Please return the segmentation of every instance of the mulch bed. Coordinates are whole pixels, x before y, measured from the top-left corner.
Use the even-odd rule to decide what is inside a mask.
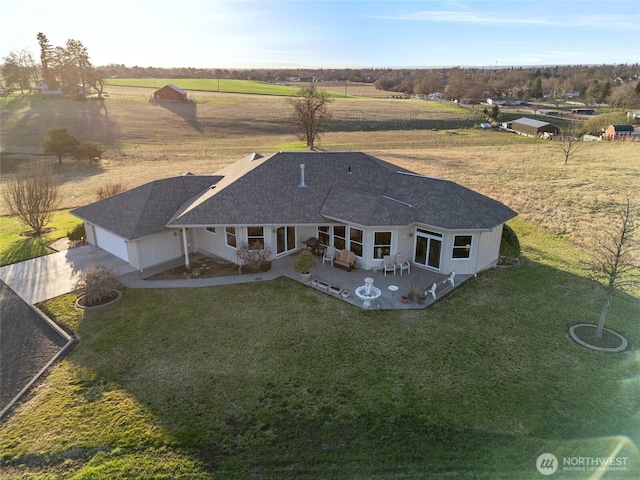
[[[191,263],[191,269],[187,270],[184,266],[177,267],[151,276],[146,278],[146,280],[167,280],[191,278],[208,278],[230,276],[242,274],[259,273],[270,270],[272,264],[268,263],[263,268],[255,269],[250,269],[246,266],[243,266],[240,272],[238,265],[220,258],[215,258],[207,257],[195,261]]]

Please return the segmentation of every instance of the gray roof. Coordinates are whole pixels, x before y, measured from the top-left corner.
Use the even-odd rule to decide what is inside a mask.
[[[146,236],[166,230],[166,224],[182,204],[217,183],[222,177],[215,175],[188,175],[168,178],[151,182],[124,192],[71,211],[72,214],[82,219],[111,231],[122,237],[130,240]]]
[[[236,163],[218,173],[225,176],[215,187],[184,203],[167,223],[170,227],[224,225],[307,224],[325,224],[332,221],[353,223],[365,226],[403,226],[418,223],[449,229],[490,229],[516,216],[515,212],[497,201],[450,181],[422,176],[361,152],[282,152],[267,158],[249,158]],[[305,187],[300,187],[300,164],[305,164]]]
[[[634,131],[634,127],[632,125],[628,124],[613,124],[612,126],[613,126],[615,131],[629,131],[633,132]]]
[[[546,125],[551,125],[547,122],[545,122],[537,120],[524,117],[512,121],[512,125],[514,123],[531,126],[535,128],[539,128]]]

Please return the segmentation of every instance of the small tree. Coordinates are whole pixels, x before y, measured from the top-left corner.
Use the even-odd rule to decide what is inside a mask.
[[[639,241],[637,235],[640,228],[640,222],[638,205],[632,203],[627,193],[625,200],[620,203],[613,201],[614,216],[609,227],[603,228],[603,232],[597,239],[594,248],[595,260],[591,266],[593,277],[604,288],[604,301],[600,314],[596,337],[601,338],[611,301],[617,288],[634,285],[640,281],[640,270],[638,261]]]
[[[291,120],[291,124],[301,140],[304,140],[309,148],[313,150],[316,139],[320,136],[323,125],[331,116],[328,107],[332,101],[327,93],[322,91],[318,91],[315,86],[313,85],[300,89],[297,96],[287,100],[295,108]]]
[[[21,222],[33,229],[35,235],[42,235],[45,226],[51,221],[55,209],[59,203],[59,188],[54,176],[49,168],[35,168],[19,171],[21,172],[9,178],[3,191],[3,199],[12,214],[18,216]]]
[[[118,284],[117,276],[112,270],[101,264],[95,264],[85,271],[81,273],[78,279],[74,285],[74,290],[78,290],[82,291],[85,297],[85,306],[95,306],[103,303],[110,298]]]
[[[572,123],[567,128],[563,129],[557,139],[557,143],[564,155],[565,160],[564,165],[568,164],[570,157],[580,149],[585,144],[580,134],[580,128],[578,124]]]
[[[316,265],[315,258],[311,252],[306,249],[299,254],[294,263],[294,270],[299,273],[304,274],[308,274]]]
[[[63,155],[72,155],[76,153],[79,143],[77,139],[70,134],[66,128],[62,128],[58,129],[52,129],[48,131],[41,144],[45,154],[55,154],[58,158],[58,160],[61,164]]]
[[[94,159],[99,159],[105,150],[100,143],[92,142],[87,142],[79,145],[75,154],[76,159],[81,160],[89,160],[90,164]]]

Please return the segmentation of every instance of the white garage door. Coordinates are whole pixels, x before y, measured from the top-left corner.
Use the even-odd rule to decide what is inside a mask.
[[[97,246],[110,253],[128,262],[129,262],[127,247],[125,240],[108,231],[96,226],[95,228],[96,240]]]

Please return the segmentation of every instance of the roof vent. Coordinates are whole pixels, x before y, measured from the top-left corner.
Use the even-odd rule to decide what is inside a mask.
[[[306,187],[305,180],[305,164],[300,164],[300,182],[298,186],[301,187]]]
[[[352,174],[352,169],[350,165],[348,167],[347,174],[350,175]]]

